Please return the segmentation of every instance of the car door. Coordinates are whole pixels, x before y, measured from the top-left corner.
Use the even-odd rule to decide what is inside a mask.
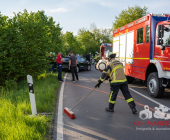
[[[85,59],[81,57],[81,61],[84,69],[87,69],[88,65],[87,59],[86,61]]]
[[[78,55],[77,58],[77,64],[79,68],[80,69],[84,69],[84,67],[82,63],[81,59]]]
[[[66,70],[68,70],[69,62],[69,57],[63,57],[63,64],[62,68]]]

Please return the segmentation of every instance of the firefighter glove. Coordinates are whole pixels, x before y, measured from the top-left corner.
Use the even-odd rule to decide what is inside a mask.
[[[101,83],[103,82],[100,80],[98,80],[98,82],[95,86],[96,89],[98,87],[99,88]]]

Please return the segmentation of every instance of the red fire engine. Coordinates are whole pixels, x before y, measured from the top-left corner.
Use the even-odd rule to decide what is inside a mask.
[[[164,14],[158,15],[149,14],[122,27],[113,31],[113,53],[117,53],[116,57],[123,63],[128,82],[132,83],[135,78],[143,80],[148,89],[149,93],[152,97],[160,97],[163,95],[165,88],[169,85],[170,73],[170,20],[169,15]]]
[[[100,46],[101,56],[101,57],[105,58],[105,57],[108,52],[112,52],[112,48],[113,48],[111,43],[104,43]]]

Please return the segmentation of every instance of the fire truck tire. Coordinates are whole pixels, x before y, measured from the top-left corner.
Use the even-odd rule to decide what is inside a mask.
[[[133,83],[134,79],[134,78],[130,76],[126,76],[127,80],[129,84]]]
[[[163,96],[165,88],[164,87],[160,87],[160,85],[158,77],[158,73],[156,72],[152,72],[154,73],[150,73],[147,80],[147,88],[150,96],[155,97],[153,98],[158,98]]]
[[[102,62],[101,62],[98,67],[99,69],[99,70],[103,71],[106,67],[106,64]]]

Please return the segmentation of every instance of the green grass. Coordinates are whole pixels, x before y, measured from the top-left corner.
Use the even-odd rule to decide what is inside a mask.
[[[5,89],[1,86],[0,95],[0,140],[43,140],[49,129],[49,125],[52,118],[53,117],[37,116],[31,116],[31,106],[29,97],[29,93],[27,81],[24,81],[17,85],[16,83],[12,85],[10,89]],[[57,97],[56,94],[60,84],[58,80],[57,79],[58,74],[43,74],[37,79],[33,79],[34,90],[36,103],[37,112],[39,113],[44,112],[49,112],[54,113],[55,106]]]

